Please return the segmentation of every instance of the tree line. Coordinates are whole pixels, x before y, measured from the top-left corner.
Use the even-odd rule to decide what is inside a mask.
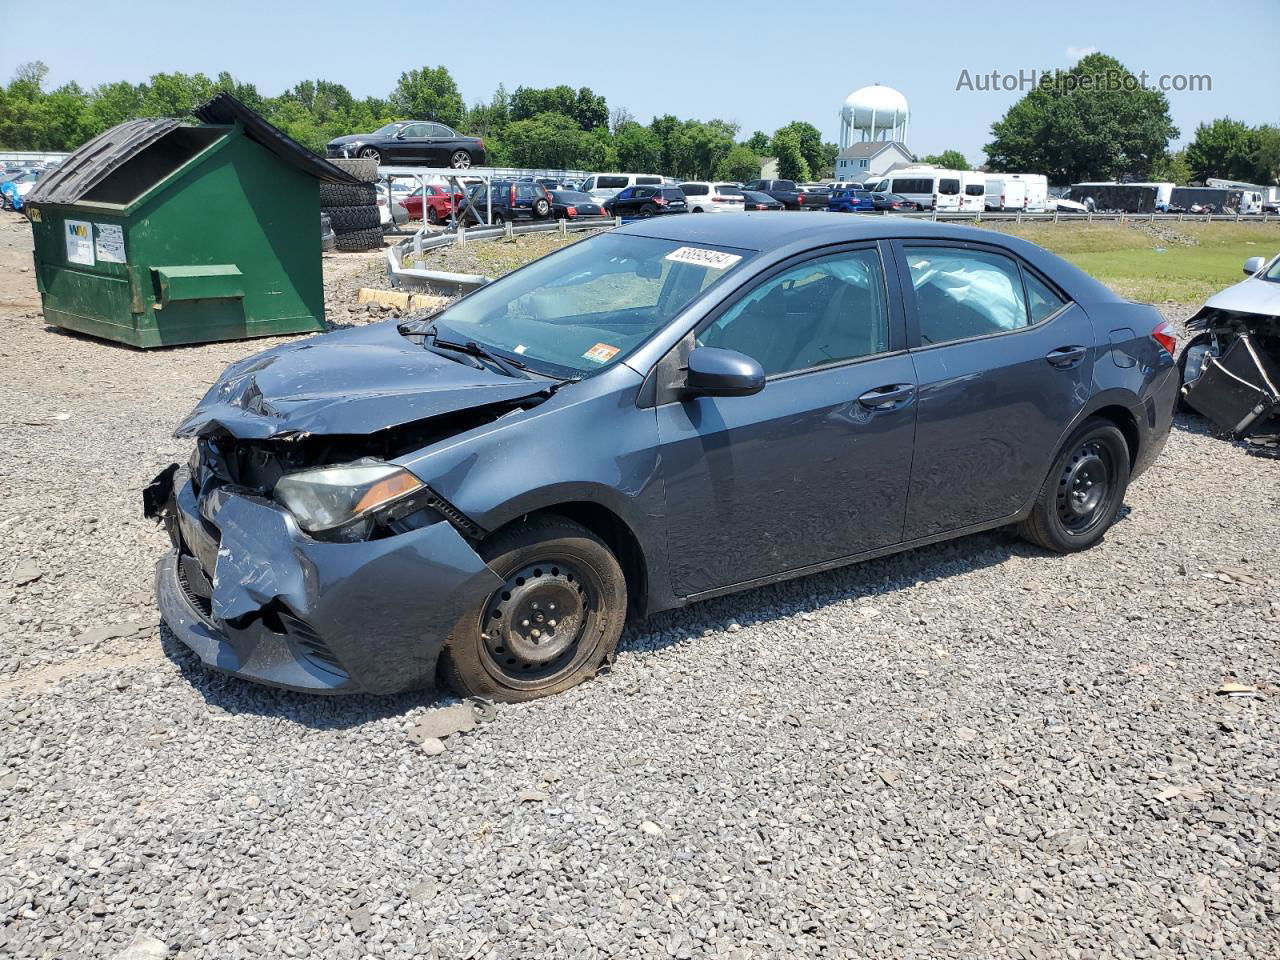
[[[370,131],[394,119],[431,119],[484,139],[491,163],[497,166],[654,172],[684,179],[750,180],[759,176],[762,157],[776,157],[779,177],[800,181],[832,176],[837,150],[813,124],[794,120],[770,134],[757,130],[744,138],[738,124],[717,118],[705,121],[664,114],[645,124],[588,87],[498,88],[488,100],[466,104],[447,68],[440,66],[405,71],[386,97],[357,98],[342,84],[325,80],[304,80],[277,96],[263,96],[256,87],[222,72],[212,79],[204,74],[158,73],[139,85],[120,80],[85,90],[74,82],[46,91],[47,67],[38,61],[22,65],[0,93],[0,149],[68,151],[115,124],[138,117],[182,117],[219,91],[229,91],[307,147],[320,154],[333,136]],[[1178,136],[1163,92],[1143,88],[1119,61],[1099,52],[1085,57],[1069,70],[1053,71],[992,124],[986,164],[989,170],[1045,173],[1052,183],[1121,179],[1166,180],[1181,184],[1216,177],[1266,184],[1280,181],[1280,125],[1250,126],[1225,117],[1200,125],[1185,150],[1171,151],[1168,144]],[[962,153],[948,150],[922,159],[948,168],[969,169]]]
[[[223,72],[212,78],[204,74],[158,73],[139,85],[120,80],[86,90],[74,82],[46,91],[47,66],[38,61],[20,66],[8,86],[0,87],[0,149],[69,151],[120,122],[141,117],[182,117],[218,92],[230,92],[307,148],[323,155],[326,143],[336,136],[371,131],[390,121],[413,118],[435,120],[467,134],[484,137],[490,163],[497,166],[655,172],[685,179],[751,180],[759,176],[762,156],[777,156],[781,176],[802,181],[832,174],[837,149],[813,125],[797,120],[769,135],[759,130],[740,140],[738,124],[726,120],[681,119],[668,113],[642,125],[625,107],[610,108],[605,98],[586,87],[517,88],[510,93],[501,84],[489,99],[467,106],[447,68],[440,66],[405,71],[388,96],[357,98],[341,83],[319,79],[302,81],[277,96],[263,96],[255,86]]]

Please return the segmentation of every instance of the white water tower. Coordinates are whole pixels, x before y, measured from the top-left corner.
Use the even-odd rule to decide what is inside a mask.
[[[855,141],[885,140],[905,143],[908,129],[909,109],[907,99],[898,91],[878,83],[857,89],[846,98],[841,110],[841,125],[840,146],[843,150]]]

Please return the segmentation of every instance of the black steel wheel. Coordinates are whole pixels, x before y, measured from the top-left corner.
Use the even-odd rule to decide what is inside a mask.
[[[1124,434],[1112,421],[1091,417],[1076,430],[1055,459],[1031,513],[1018,529],[1023,537],[1047,549],[1057,552],[1072,552],[1088,548],[1099,541],[1114,521],[1123,503],[1131,467],[1129,449]]]
[[[441,669],[450,686],[461,696],[478,696],[509,702],[529,700],[563,691],[594,675],[616,647],[626,614],[626,587],[621,568],[609,548],[589,530],[561,516],[541,515],[497,534],[481,548],[488,565],[504,582],[481,605],[458,621],[442,658]]]
[[[453,152],[450,158],[450,167],[454,169],[469,169],[472,165],[472,158],[469,152],[465,150],[458,150]]]
[[[435,207],[427,207],[427,222],[432,225],[438,225],[440,222],[440,217]]]
[[[646,203],[639,209],[639,217],[650,217],[656,215],[658,211],[656,205]]]

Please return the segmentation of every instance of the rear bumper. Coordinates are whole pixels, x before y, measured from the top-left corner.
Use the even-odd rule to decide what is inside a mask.
[[[315,542],[299,530],[291,515],[271,502],[222,487],[198,502],[185,470],[178,473],[163,514],[175,547],[156,566],[156,594],[162,617],[171,630],[210,668],[274,686],[315,693],[392,693],[433,686],[438,656],[454,624],[502,583],[456,529],[443,520],[400,535],[359,543]]]

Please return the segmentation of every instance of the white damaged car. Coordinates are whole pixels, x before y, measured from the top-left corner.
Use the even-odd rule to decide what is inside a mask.
[[[1209,298],[1187,325],[1193,335],[1177,361],[1182,376],[1181,405],[1205,415],[1224,431],[1238,438],[1280,434],[1280,255],[1268,260],[1263,257],[1250,257],[1242,266],[1247,279]]]

